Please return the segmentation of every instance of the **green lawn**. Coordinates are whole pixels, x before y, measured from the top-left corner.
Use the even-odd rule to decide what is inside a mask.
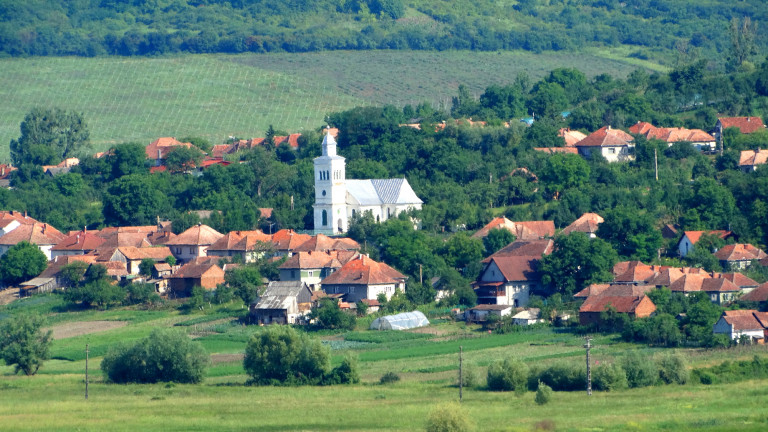
[[[85,113],[95,150],[103,150],[115,143],[134,141],[146,144],[160,136],[202,136],[218,144],[231,135],[249,138],[263,135],[270,124],[294,133],[321,126],[327,114],[360,105],[415,104],[427,101],[436,106],[448,108],[459,84],[466,84],[478,97],[488,85],[511,83],[519,72],[525,71],[535,80],[557,67],[576,67],[590,76],[602,73],[624,76],[638,67],[650,67],[611,51],[588,53],[469,52],[460,51],[438,52],[378,51],[354,52],[336,51],[300,54],[191,55],[159,58],[54,58],[0,59],[0,88],[4,89],[4,102],[0,107],[0,161],[8,160],[10,140],[20,137],[19,125],[30,108],[56,106]]]
[[[46,295],[0,308],[4,316],[29,310],[46,316],[51,324],[91,321],[119,320],[127,323],[124,327],[54,341],[52,352],[55,359],[47,361],[35,377],[13,375],[12,367],[0,365],[0,430],[97,430],[198,431],[221,430],[297,431],[374,430],[409,431],[422,429],[427,415],[434,405],[457,399],[458,348],[462,346],[464,367],[477,377],[478,387],[465,389],[463,405],[478,430],[503,431],[556,430],[610,431],[615,430],[732,430],[755,431],[768,429],[768,416],[764,409],[768,379],[715,385],[662,386],[613,392],[596,392],[589,398],[582,392],[556,392],[550,405],[535,405],[533,392],[520,396],[483,390],[486,368],[493,361],[511,356],[533,365],[584,361],[583,339],[577,335],[546,328],[502,335],[490,335],[479,328],[449,321],[431,325],[428,332],[377,332],[361,329],[351,332],[323,332],[318,336],[330,342],[335,363],[350,349],[359,356],[362,384],[346,386],[282,388],[245,386],[246,377],[240,359],[231,355],[242,353],[249,336],[264,329],[230,322],[226,317],[240,313],[238,305],[213,307],[203,314],[183,315],[172,307],[148,311],[129,308],[99,311],[68,310],[56,295]],[[210,353],[230,355],[210,365],[205,381],[198,385],[116,385],[105,383],[98,368],[101,356],[110,345],[143,337],[156,327],[171,327],[197,338]],[[765,345],[727,350],[683,350],[692,366],[708,366],[729,359],[750,359],[754,354],[768,355]],[[660,350],[619,342],[613,335],[594,338],[593,359],[605,363],[638,348],[648,357]],[[90,376],[89,401],[84,400],[85,343],[90,343]],[[396,372],[402,380],[386,386],[377,383],[385,372]]]

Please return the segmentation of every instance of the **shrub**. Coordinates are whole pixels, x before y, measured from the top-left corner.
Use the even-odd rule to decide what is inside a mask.
[[[706,372],[700,372],[699,377],[701,383],[705,385],[710,385],[714,383],[716,378],[714,374],[704,371]]]
[[[143,339],[132,345],[123,344],[109,350],[102,361],[101,368],[108,380],[117,383],[146,383],[165,382],[198,383],[202,380],[210,358],[200,343],[191,340],[185,334],[168,329],[156,329],[147,338]]]
[[[508,359],[496,362],[489,366],[487,376],[487,384],[489,389],[501,391],[514,391],[521,393],[526,391],[529,372],[529,367],[519,360]]]
[[[353,330],[356,324],[356,320],[354,316],[341,310],[337,302],[332,299],[325,298],[321,300],[320,306],[312,311],[309,318],[316,320],[317,326],[323,329],[336,329]]]
[[[154,285],[147,283],[131,283],[126,286],[127,295],[126,302],[129,304],[141,304],[145,303],[150,304],[158,303],[161,299],[159,295],[156,291]]]
[[[252,336],[246,347],[244,362],[244,368],[251,377],[251,383],[261,385],[289,385],[320,384],[330,369],[330,356],[329,349],[323,346],[320,341],[286,326],[270,326],[260,333]]]
[[[326,379],[324,384],[336,384],[359,383],[360,379],[358,368],[358,361],[356,357],[350,354],[347,354],[339,366],[333,369]]]
[[[447,403],[435,407],[430,413],[427,421],[426,432],[465,432],[473,429],[468,416],[461,406],[456,403]]]
[[[658,368],[653,359],[642,355],[638,352],[631,352],[622,359],[621,364],[626,373],[627,378],[627,382],[630,388],[634,388],[650,386],[655,384],[659,376]]]
[[[537,387],[537,382],[540,381],[551,387],[554,391],[576,391],[586,389],[586,368],[581,366],[573,365],[565,363],[557,363],[539,371],[536,377],[532,376],[529,382],[529,388],[533,389]],[[535,377],[536,381],[532,381]]]
[[[552,388],[543,383],[539,382],[538,387],[535,398],[535,402],[539,405],[543,405],[548,403],[551,400],[553,392]]]
[[[462,382],[462,386],[466,388],[470,388],[477,385],[477,377],[474,369],[464,366],[463,369],[461,378]],[[457,387],[459,384],[459,378],[457,375]]]
[[[399,381],[401,377],[397,374],[393,372],[386,372],[380,379],[380,384],[387,384]]]
[[[593,375],[592,386],[595,390],[608,391],[623,389],[628,386],[626,374],[624,370],[618,364],[609,364],[605,363],[600,365],[593,370]]]
[[[689,372],[686,366],[686,361],[680,353],[663,355],[658,361],[659,373],[659,378],[664,382],[668,384],[684,384],[688,382],[689,378]]]

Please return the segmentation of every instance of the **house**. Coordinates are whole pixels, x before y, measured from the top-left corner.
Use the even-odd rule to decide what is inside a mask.
[[[172,256],[171,250],[167,246],[153,247],[145,247],[139,248],[131,246],[118,247],[108,260],[111,262],[118,262],[123,263],[128,274],[136,275],[140,273],[140,265],[143,259],[151,259],[156,263],[165,261],[167,257]]]
[[[768,150],[755,149],[757,150],[744,150],[740,152],[739,166],[740,170],[746,173],[752,172],[757,170],[758,165],[764,165],[768,160]]]
[[[282,229],[272,235],[272,242],[275,248],[275,252],[277,256],[286,256],[290,257],[295,249],[307,241],[310,240],[311,236],[307,234],[298,233],[290,229]]]
[[[728,280],[736,285],[740,290],[740,294],[746,294],[751,292],[759,286],[757,282],[741,273],[725,273],[721,274],[721,277]]]
[[[261,324],[296,324],[301,322],[303,318],[310,312],[312,292],[306,284],[300,281],[274,281],[269,283],[266,289],[257,302],[251,305],[250,309],[250,313],[253,320]]]
[[[715,137],[699,129],[673,128],[658,128],[647,122],[639,122],[629,128],[630,133],[644,136],[648,139],[655,139],[665,141],[670,146],[677,142],[688,142],[695,148],[700,151],[705,152],[714,151],[716,147],[716,141]]]
[[[343,294],[343,300],[350,303],[355,303],[363,299],[377,299],[379,294],[384,294],[388,300],[397,290],[404,292],[407,277],[398,271],[384,263],[377,262],[364,255],[359,255],[325,278],[320,283],[323,290],[328,294]]]
[[[168,246],[176,259],[183,263],[199,257],[203,257],[207,256],[207,249],[224,235],[206,225],[198,224],[165,242],[165,245]]]
[[[0,164],[0,188],[10,188],[10,181],[11,173],[17,169],[17,168],[9,164]]]
[[[480,305],[467,309],[464,313],[465,320],[469,322],[483,322],[487,320],[489,316],[494,315],[500,317],[510,316],[514,306],[509,305],[495,304],[480,304]]]
[[[740,297],[740,300],[760,303],[764,302],[768,302],[768,282],[767,282],[760,285],[756,288],[750,292]]]
[[[252,231],[232,231],[220,238],[207,249],[207,256],[234,257],[238,257],[242,262],[249,263],[254,262],[268,253],[271,253],[273,236],[266,234],[259,230]]]
[[[0,256],[4,255],[11,247],[23,241],[34,244],[45,254],[47,259],[51,261],[54,257],[51,251],[53,247],[62,241],[66,236],[50,225],[43,223],[36,222],[31,224],[24,224],[18,225],[8,232],[0,237]]]
[[[562,235],[567,235],[573,232],[582,232],[587,234],[591,238],[597,238],[596,233],[598,229],[598,225],[604,222],[604,220],[599,214],[593,213],[585,213],[566,227],[561,232]]]
[[[659,267],[657,266],[647,265],[639,261],[626,261],[615,264],[612,270],[614,277],[613,284],[627,284],[634,285],[645,284],[658,273]]]
[[[766,335],[768,331],[768,312],[759,312],[755,310],[732,310],[724,312],[718,321],[713,325],[713,334],[723,334],[728,335],[729,339],[738,341],[743,337],[747,337],[753,342],[761,344],[765,342]]]
[[[702,291],[702,287],[705,279],[710,278],[710,275],[706,274],[685,274],[669,286],[669,289],[673,292],[678,292],[687,295],[693,292]]]
[[[588,159],[594,154],[598,154],[605,158],[608,162],[621,162],[634,160],[634,138],[627,133],[621,130],[611,128],[611,126],[606,126],[599,129],[574,145],[576,146],[580,155]]]
[[[94,233],[83,230],[72,233],[51,248],[51,255],[52,259],[58,256],[73,255],[84,255],[95,252],[105,241],[105,240]]]
[[[280,276],[280,281],[301,281],[305,283],[314,291],[320,289],[320,282],[335,271],[351,260],[358,256],[357,251],[329,251],[325,252],[313,251],[306,252],[296,252],[287,260],[279,266]]]
[[[768,256],[764,251],[750,244],[731,244],[723,247],[713,254],[719,260],[721,265],[726,269],[731,268],[745,269],[750,265],[753,260],[762,260]]]
[[[555,233],[554,221],[530,221],[514,222],[504,217],[497,217],[491,221],[472,235],[473,238],[481,239],[487,236],[491,229],[507,229],[515,235],[517,240],[537,240],[549,237],[554,237]]]
[[[653,285],[636,285],[614,284],[592,284],[573,296],[576,299],[586,299],[592,297],[602,296],[621,297],[632,297],[644,295],[656,289]]]
[[[190,148],[194,146],[190,143],[183,143],[172,137],[162,137],[149,144],[145,149],[146,158],[149,159],[154,167],[163,166],[168,153],[170,153],[174,148],[181,147]]]
[[[210,260],[199,263],[191,262],[184,265],[169,277],[169,286],[171,291],[177,296],[190,296],[194,287],[199,286],[207,290],[214,290],[218,284],[223,284],[225,273],[219,266]]]
[[[709,296],[712,303],[721,305],[735,300],[739,295],[741,291],[739,287],[729,280],[721,277],[709,278],[704,279],[701,285],[701,291],[704,291]]]
[[[537,270],[539,260],[542,256],[492,256],[474,284],[479,304],[486,304],[510,305],[514,307],[523,307],[527,306],[531,294],[541,289],[541,277]]]
[[[635,296],[619,296],[599,295],[597,296],[589,296],[584,302],[579,310],[579,321],[581,325],[586,325],[601,322],[601,314],[609,308],[613,308],[618,313],[626,314],[631,317],[640,318],[650,317],[656,310],[656,306],[647,295]]]
[[[670,267],[662,270],[657,274],[653,277],[647,281],[647,284],[655,286],[658,288],[670,286],[684,275],[683,271],[678,268],[674,268]]]
[[[765,129],[765,125],[760,117],[720,117],[716,122],[714,135],[718,140],[722,140],[724,130],[728,128],[734,127],[738,129],[741,134],[750,134]]]
[[[317,234],[294,249],[294,252],[323,251],[341,250],[356,251],[360,249],[359,243],[352,239],[346,237],[336,238],[332,238],[322,234]]]
[[[732,231],[716,230],[710,231],[685,231],[678,243],[678,252],[681,257],[685,257],[694,249],[694,245],[698,242],[703,235],[712,235],[724,240],[733,237]]]
[[[383,222],[405,211],[421,209],[423,202],[415,193],[406,178],[350,180],[346,178],[345,158],[336,154],[336,141],[328,130],[322,142],[322,155],[314,159],[315,188],[314,223],[315,233],[333,234],[347,232],[350,218],[370,212],[377,222]]]
[[[55,277],[36,277],[28,281],[19,284],[19,297],[25,297],[36,294],[50,292],[59,287]]]
[[[541,313],[539,308],[529,308],[516,314],[512,317],[514,325],[520,325],[525,326],[545,322],[541,317]]]

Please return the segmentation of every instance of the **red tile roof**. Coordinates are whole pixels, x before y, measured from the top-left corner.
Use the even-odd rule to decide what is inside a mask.
[[[720,276],[732,282],[737,286],[741,288],[750,287],[757,287],[759,284],[752,279],[740,273],[725,273]]]
[[[574,231],[587,233],[588,234],[595,234],[600,223],[604,222],[604,219],[599,214],[593,213],[584,213],[583,215],[562,230],[560,234],[566,235]]]
[[[355,251],[330,251],[326,252],[312,251],[306,252],[296,252],[278,268],[284,269],[314,269],[331,268],[335,269],[340,268],[345,264],[358,257],[359,254]]]
[[[272,218],[273,208],[259,208],[260,213],[260,217],[267,219]]]
[[[51,226],[43,223],[35,223],[33,224],[23,224],[6,234],[0,237],[0,245],[12,246],[22,241],[26,241],[33,244],[40,245],[54,245],[62,241],[66,236]]]
[[[714,254],[720,261],[737,261],[756,260],[760,260],[768,256],[764,251],[750,244],[731,244],[723,247]]]
[[[490,258],[490,262],[495,263],[506,281],[537,281],[541,278],[537,271],[538,263],[538,257],[526,256],[496,256]]]
[[[624,313],[634,313],[637,308],[643,303],[647,303],[649,302],[653,310],[657,309],[646,295],[638,296],[602,296],[591,296],[586,299],[580,308],[578,312],[603,312],[610,306],[616,309],[617,312]]]
[[[555,232],[554,221],[528,221],[514,222],[504,217],[497,217],[472,235],[473,238],[482,238],[486,236],[491,229],[506,229],[513,233],[518,240],[536,240],[541,238],[554,236]]]
[[[656,129],[656,127],[650,123],[638,121],[638,122],[629,128],[630,133],[640,135],[644,135],[650,131]]]
[[[129,247],[119,247],[118,249],[128,260],[141,260],[147,258],[157,261],[164,261],[167,257],[172,255],[171,251],[167,246],[155,247],[144,247],[140,248],[128,246]]]
[[[202,224],[199,224],[188,229],[165,243],[167,245],[178,245],[182,246],[193,245],[212,245],[224,235],[206,225]]]
[[[740,297],[741,300],[757,302],[763,302],[768,301],[768,282],[760,285],[756,288],[750,292]]]
[[[709,275],[701,274],[685,274],[669,286],[670,290],[674,292],[682,292],[684,293],[700,291],[702,290],[702,286],[705,278],[709,278]]]
[[[642,135],[649,139],[658,139],[670,143],[685,141],[693,143],[699,143],[703,142],[707,143],[714,142],[715,138],[711,135],[699,129],[673,128],[656,127],[649,123],[645,122],[639,122],[628,129],[634,134]]]
[[[289,229],[283,229],[273,234],[272,241],[278,251],[284,252],[288,251],[292,251],[297,247],[309,240],[311,236],[307,234],[301,234]]]
[[[213,260],[207,260],[201,263],[191,262],[184,265],[169,277],[176,279],[179,278],[199,278],[207,274],[213,276],[224,277],[224,270],[219,267]]]
[[[394,284],[402,282],[406,279],[406,276],[384,263],[377,262],[361,254],[357,259],[350,260],[339,269],[321,281],[321,285],[365,285]]]
[[[742,289],[736,285],[732,282],[724,278],[719,277],[717,278],[710,278],[704,279],[701,286],[701,290],[707,292],[738,292]]]
[[[714,235],[722,239],[724,239],[733,234],[729,231],[719,230],[713,230],[711,231],[685,231],[684,234],[694,246],[704,234],[710,235]]]
[[[619,129],[614,129],[609,126],[605,126],[597,130],[576,144],[575,147],[608,147],[625,146],[634,142],[634,138],[627,133]]]
[[[765,329],[768,322],[766,319],[765,313],[761,313],[755,310],[728,310],[730,311],[725,311],[721,317],[723,319],[736,330],[758,330]]]
[[[513,242],[496,252],[483,262],[488,262],[491,257],[512,256],[520,256],[541,257],[552,252],[554,248],[554,241],[551,239],[547,239],[543,240],[517,240]]]
[[[85,231],[80,231],[68,236],[54,246],[51,250],[54,251],[82,251],[86,252],[95,250],[105,242],[104,239],[93,233]]]
[[[149,144],[145,149],[145,154],[148,159],[165,159],[166,155],[174,148],[180,146],[189,148],[193,147],[191,143],[182,143],[171,137],[164,137],[156,140]]]
[[[723,129],[734,127],[738,128],[742,134],[749,134],[766,127],[760,117],[722,117],[717,119]]]
[[[761,150],[745,150],[741,151],[740,155],[739,166],[753,166],[765,164],[768,160],[768,150]]]
[[[561,128],[558,132],[558,136],[564,138],[565,144],[568,147],[574,146],[575,144],[584,139],[587,135],[577,130],[572,130],[568,128]]]
[[[302,251],[319,251],[342,250],[359,250],[361,245],[351,238],[342,237],[344,238],[332,238],[322,234],[316,234],[293,250],[297,252]]]
[[[651,279],[647,281],[648,284],[658,286],[664,286],[669,287],[676,281],[683,276],[683,270],[676,268],[668,268],[663,270]]]

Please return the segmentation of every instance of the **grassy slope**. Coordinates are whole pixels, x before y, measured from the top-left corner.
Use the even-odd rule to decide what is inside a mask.
[[[455,382],[458,345],[464,346],[464,365],[482,379],[486,366],[495,360],[514,355],[533,365],[564,360],[579,362],[584,360],[579,336],[543,330],[492,336],[448,322],[431,327],[439,336],[404,338],[402,333],[376,333],[375,342],[355,350],[359,356],[363,384],[351,386],[284,388],[254,388],[242,386],[246,379],[239,361],[212,365],[203,385],[105,385],[98,370],[99,348],[148,334],[153,328],[195,319],[199,316],[181,316],[173,309],[146,312],[123,309],[101,312],[64,310],[57,297],[45,296],[0,309],[4,315],[26,311],[47,315],[52,322],[115,319],[130,321],[126,327],[58,341],[53,346],[54,357],[71,357],[75,361],[53,360],[46,362],[37,377],[12,376],[12,367],[0,366],[0,417],[5,430],[264,430],[387,430],[398,431],[419,430],[432,405],[457,398]],[[530,430],[553,425],[557,430],[765,430],[768,424],[762,405],[767,393],[764,380],[726,385],[667,386],[607,393],[597,392],[589,399],[582,393],[557,392],[550,405],[536,406],[531,392],[523,396],[470,389],[464,391],[465,407],[480,430]],[[211,353],[241,353],[247,336],[262,329],[224,324],[216,329],[223,332],[198,338]],[[692,365],[706,365],[767,352],[765,345],[726,351],[686,351]],[[637,346],[615,342],[612,337],[596,337],[593,358],[604,363]],[[80,354],[87,340],[92,346],[90,400],[83,401],[83,373],[86,362]],[[403,377],[401,383],[385,386],[375,384],[386,371],[395,371]],[[193,326],[175,326],[192,334],[207,329]],[[350,339],[363,340],[367,331],[350,333]],[[237,306],[212,312],[238,314]]]
[[[428,101],[436,106],[448,107],[460,83],[464,83],[478,95],[490,84],[512,82],[519,71],[525,71],[535,80],[556,67],[575,67],[592,76],[603,72],[622,77],[639,66],[612,52],[534,54],[526,52],[418,52],[394,51],[341,52],[337,51],[303,54],[231,55],[203,55],[162,58],[54,58],[0,59],[0,88],[4,88],[4,99],[0,107],[0,161],[8,161],[8,143],[19,136],[19,125],[30,108],[56,106],[83,112],[88,123],[95,150],[103,150],[113,143],[135,141],[145,144],[160,136],[203,136],[217,143],[232,135],[243,137],[263,136],[269,124],[291,132],[321,126],[326,114],[360,105],[392,104],[400,106]]]

